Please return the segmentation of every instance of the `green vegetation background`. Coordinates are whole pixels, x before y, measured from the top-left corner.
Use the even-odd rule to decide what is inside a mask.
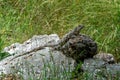
[[[56,33],[61,37],[76,26],[80,24],[86,25],[85,26],[81,33],[86,34],[90,36],[97,42],[99,49],[98,51],[102,51],[114,54],[115,55],[117,60],[120,61],[120,0],[0,0],[0,49],[1,51],[4,47],[16,42],[20,42],[21,43],[26,40],[30,38],[34,35],[49,34]],[[3,54],[1,53],[0,53],[1,56]]]

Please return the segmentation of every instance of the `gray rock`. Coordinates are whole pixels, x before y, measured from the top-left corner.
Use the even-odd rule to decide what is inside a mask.
[[[115,79],[119,80],[120,79],[119,75],[120,77],[120,63],[116,64],[118,63],[113,64],[109,64],[109,63],[101,59],[91,59],[93,58],[84,60],[84,62],[82,66],[83,71],[84,71],[83,75],[88,77],[84,77],[87,78],[90,80],[117,80]]]
[[[62,54],[62,52],[58,51],[51,51],[52,47],[45,47],[37,51],[34,51],[28,54],[24,54],[38,47],[43,46],[47,44],[56,44],[58,42],[59,38],[56,34],[53,34],[49,35],[44,35],[34,36],[30,39],[26,41],[22,44],[18,43],[12,44],[12,45],[5,48],[4,50],[5,52],[9,52],[11,54],[15,54],[6,58],[1,61],[0,62],[0,74],[3,73],[8,74],[15,73],[19,74],[23,76],[24,80],[28,80],[30,76],[31,77],[34,79],[39,78],[43,78],[40,76],[47,76],[49,78],[55,74],[60,77],[66,78],[66,75],[62,75],[66,70],[66,72],[70,72],[73,71],[74,67],[74,60],[71,58],[69,58]],[[56,73],[52,74],[54,70],[55,72]],[[55,70],[52,68],[56,67]]]
[[[94,55],[94,57],[93,58],[97,59],[101,59],[105,61],[106,62],[111,63],[109,64],[113,63],[111,64],[115,63],[115,59],[113,55],[109,53],[101,53]]]
[[[58,40],[60,40],[57,34],[50,34],[52,35],[47,36],[49,35],[38,35],[40,36],[35,35],[30,39],[26,41],[22,44],[18,43],[15,43],[10,46],[4,48],[4,52],[7,52],[11,54],[19,54],[28,52],[38,47],[43,46],[47,44],[54,44],[58,43]]]

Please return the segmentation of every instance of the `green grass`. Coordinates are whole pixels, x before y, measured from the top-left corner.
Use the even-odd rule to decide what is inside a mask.
[[[101,51],[111,53],[114,55],[117,61],[120,61],[120,0],[0,0],[0,39],[1,37],[0,45],[0,49],[1,51],[4,47],[9,45],[15,42],[21,42],[21,43],[30,38],[34,35],[49,34],[56,33],[61,37],[72,29],[76,26],[80,24],[86,25],[85,26],[81,33],[86,34],[90,36],[97,42],[98,46],[98,51]]]
[[[9,56],[10,54],[6,52],[4,52],[2,51],[2,47],[4,44],[4,42],[1,38],[0,36],[0,60],[4,59],[4,58]]]
[[[90,1],[82,0],[73,0],[69,1],[65,0],[37,0],[39,1],[33,0],[35,1],[30,0],[24,1],[26,0],[13,0],[9,1],[5,0],[1,0],[0,3],[0,28],[0,32],[2,40],[5,42],[4,47],[9,45],[14,42],[22,42],[26,40],[36,34],[47,34],[56,33],[62,37],[62,36],[74,27],[78,25],[78,24],[82,24],[86,26],[82,32],[82,33],[90,35],[93,39],[95,39],[98,44],[100,52],[101,51],[110,52],[114,54],[119,54],[119,49],[120,43],[119,45],[120,29],[120,9],[119,5],[120,1],[118,0],[114,1],[114,0],[89,0]]]

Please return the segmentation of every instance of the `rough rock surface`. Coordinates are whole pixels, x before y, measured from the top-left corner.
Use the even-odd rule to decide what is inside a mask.
[[[52,67],[51,68],[46,66],[47,68],[45,68],[45,65],[43,64],[47,63],[49,67],[50,66],[53,66],[53,65],[57,67],[58,67],[58,69],[56,73],[58,73],[58,75],[62,74],[62,72],[66,71],[64,70],[68,71],[68,72],[73,70],[74,68],[74,60],[63,55],[62,52],[58,51],[52,51],[51,53],[51,47],[46,47],[42,49],[35,52],[34,51],[28,54],[23,55],[23,54],[40,46],[45,46],[43,45],[57,43],[59,39],[59,37],[55,34],[51,34],[53,35],[44,35],[34,36],[30,39],[26,41],[22,44],[18,43],[13,44],[10,46],[5,48],[4,51],[8,52],[13,55],[11,56],[10,56],[1,61],[0,62],[0,75],[2,72],[6,74],[12,73],[16,73],[20,74],[23,73],[24,79],[27,80],[28,80],[29,76],[34,77],[32,78],[37,77],[43,76],[41,75],[46,71],[48,78],[50,77],[51,72],[50,68],[51,70]],[[44,69],[48,69],[46,70]],[[19,56],[20,55],[22,56]]]
[[[106,62],[111,63],[115,63],[115,59],[113,55],[109,53],[100,53],[93,56],[93,58],[97,59],[101,59],[105,61]]]
[[[58,36],[59,35],[53,34],[49,35],[38,35],[40,36],[35,35],[30,39],[26,41],[22,44],[19,43],[15,43],[10,46],[4,48],[5,53],[6,52],[9,52],[11,54],[19,54],[28,52],[38,47],[39,47],[43,46],[47,44],[47,45],[50,44],[57,44],[58,42],[58,40],[60,40]]]
[[[99,59],[95,59],[91,58],[92,59],[85,59],[83,65],[82,63],[82,68],[84,72],[84,75],[88,77],[85,78],[88,78],[90,80],[120,80],[120,63],[109,64],[109,63],[103,60],[98,58]]]

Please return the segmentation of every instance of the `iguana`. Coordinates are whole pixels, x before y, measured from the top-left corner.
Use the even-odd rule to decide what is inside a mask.
[[[32,52],[35,52],[42,49],[46,47],[52,47],[52,50],[56,50],[61,51],[62,47],[71,37],[76,36],[78,35],[80,31],[84,26],[82,25],[78,25],[80,26],[75,27],[73,30],[66,34],[63,38],[58,41],[58,43],[54,44],[46,44],[42,46],[35,48],[33,50],[23,53],[19,55],[13,56],[15,57],[9,60],[11,61],[17,58],[28,54]]]
[[[46,47],[51,47],[53,51],[54,50],[62,51],[62,52],[65,56],[73,58],[76,62],[76,63],[80,63],[80,61],[82,61],[86,58],[90,58],[94,56],[97,52],[97,45],[90,37],[86,35],[80,34],[80,30],[85,26],[82,25],[78,25],[80,26],[75,27],[73,30],[68,33],[61,39],[59,41],[57,44],[47,44],[43,46],[38,47],[28,52],[24,53],[23,53],[19,55],[13,56],[15,57],[10,60],[11,62],[12,60],[24,55],[28,54],[32,52],[35,52],[42,49]]]

